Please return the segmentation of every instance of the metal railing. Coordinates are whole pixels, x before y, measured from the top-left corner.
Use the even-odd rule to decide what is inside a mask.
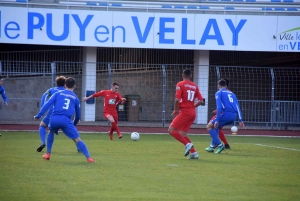
[[[243,120],[249,125],[262,125],[269,129],[288,129],[296,126],[300,127],[300,103],[298,79],[300,72],[300,68],[271,68],[247,67],[209,66],[209,80],[193,80],[196,82],[202,82],[209,83],[208,89],[199,89],[207,94],[206,103],[208,106],[208,114],[204,112],[200,115],[206,116],[209,120],[211,116],[210,112],[216,108],[214,95],[217,90],[217,81],[221,78],[226,77],[231,79],[230,88],[238,97],[243,116]],[[192,71],[199,66],[172,64],[173,65],[153,64],[123,63],[94,63],[96,70],[96,74],[90,75],[90,79],[95,79],[97,91],[109,88],[112,81],[118,81],[120,84],[120,91],[122,95],[134,94],[138,94],[141,98],[140,102],[139,121],[144,122],[161,122],[163,127],[172,120],[170,115],[174,104],[175,85],[181,78],[182,70],[189,67]],[[22,120],[27,117],[31,118],[38,110],[40,96],[49,88],[54,86],[54,79],[56,75],[60,75],[71,76],[75,78],[77,83],[75,92],[79,97],[83,97],[82,90],[82,70],[86,64],[82,62],[34,62],[0,61],[0,73],[7,78],[4,84],[9,100],[9,107],[4,107],[0,108],[0,119],[13,120]],[[103,99],[96,99],[96,121],[105,121],[102,115],[103,103]]]

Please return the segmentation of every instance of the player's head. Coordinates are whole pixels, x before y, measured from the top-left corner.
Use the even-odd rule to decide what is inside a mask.
[[[4,79],[3,76],[0,76],[0,86],[4,83]]]
[[[221,78],[221,80],[225,80],[226,81],[226,85],[228,89],[229,85],[230,82],[228,78]]]
[[[221,89],[222,88],[226,88],[227,87],[226,82],[226,81],[222,79],[220,80],[219,80],[218,84],[218,88]]]
[[[56,77],[56,85],[59,87],[64,87],[66,79],[67,78],[63,76],[60,76]]]
[[[119,84],[117,82],[113,82],[112,85],[111,91],[113,92],[117,92],[119,89]]]
[[[189,69],[185,69],[184,71],[183,69],[183,74],[182,75],[183,79],[188,79],[189,80],[192,76],[192,71]]]
[[[76,85],[74,84],[76,83],[74,78],[72,77],[68,77],[65,81],[65,87],[68,89],[74,89]]]

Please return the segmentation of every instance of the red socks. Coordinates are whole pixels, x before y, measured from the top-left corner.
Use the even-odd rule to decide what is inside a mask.
[[[187,136],[183,137],[190,143],[191,143],[191,141]],[[195,151],[194,147],[189,151],[192,153],[196,152],[196,149]]]
[[[185,145],[189,143],[190,142],[186,140],[180,133],[175,130],[174,129],[171,133],[171,134],[174,138],[180,142]]]
[[[121,135],[121,134],[116,123],[117,122],[113,122],[112,124],[111,122],[111,131],[116,131],[119,136]]]
[[[175,130],[174,129],[171,133],[171,134],[174,138],[180,142],[185,145],[192,142],[190,140],[187,136],[185,137],[180,134],[180,133]],[[192,153],[193,153],[197,151],[193,148],[189,151]]]
[[[221,130],[219,130],[219,137],[221,140],[225,145],[228,144],[228,143],[225,136],[223,131]]]
[[[110,133],[111,134],[113,134],[114,128],[113,130],[113,126],[111,126]]]

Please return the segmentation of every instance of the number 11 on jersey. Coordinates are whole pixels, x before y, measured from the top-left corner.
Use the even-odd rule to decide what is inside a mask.
[[[189,90],[187,90],[188,95],[188,99],[187,97],[188,101],[194,101],[194,99],[195,91]]]

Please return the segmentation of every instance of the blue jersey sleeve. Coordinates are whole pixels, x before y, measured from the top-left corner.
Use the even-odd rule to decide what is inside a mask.
[[[217,92],[215,96],[216,100],[217,110],[216,117],[216,121],[219,121],[220,115],[223,108],[222,105],[222,101],[221,92],[219,92],[221,91]]]
[[[80,102],[78,98],[77,97],[75,104],[75,111],[76,115],[74,121],[74,126],[76,126],[81,117],[80,108]]]
[[[41,108],[43,106],[49,97],[51,97],[52,93],[51,92],[52,88],[48,89],[42,96],[41,101]]]
[[[244,121],[242,119],[242,115],[239,105],[238,101],[236,98],[236,103],[235,103],[238,115],[239,121],[240,122]]]
[[[4,102],[8,103],[8,99],[7,99],[4,87],[0,86],[1,88],[0,87],[0,92],[4,101]]]
[[[41,107],[44,105],[48,97],[48,93],[46,92],[45,92],[42,97],[41,100]]]
[[[53,94],[49,100],[43,105],[40,111],[36,116],[36,118],[39,118],[44,115],[44,114],[55,101],[56,99],[56,97],[58,93],[54,93],[56,94]]]

